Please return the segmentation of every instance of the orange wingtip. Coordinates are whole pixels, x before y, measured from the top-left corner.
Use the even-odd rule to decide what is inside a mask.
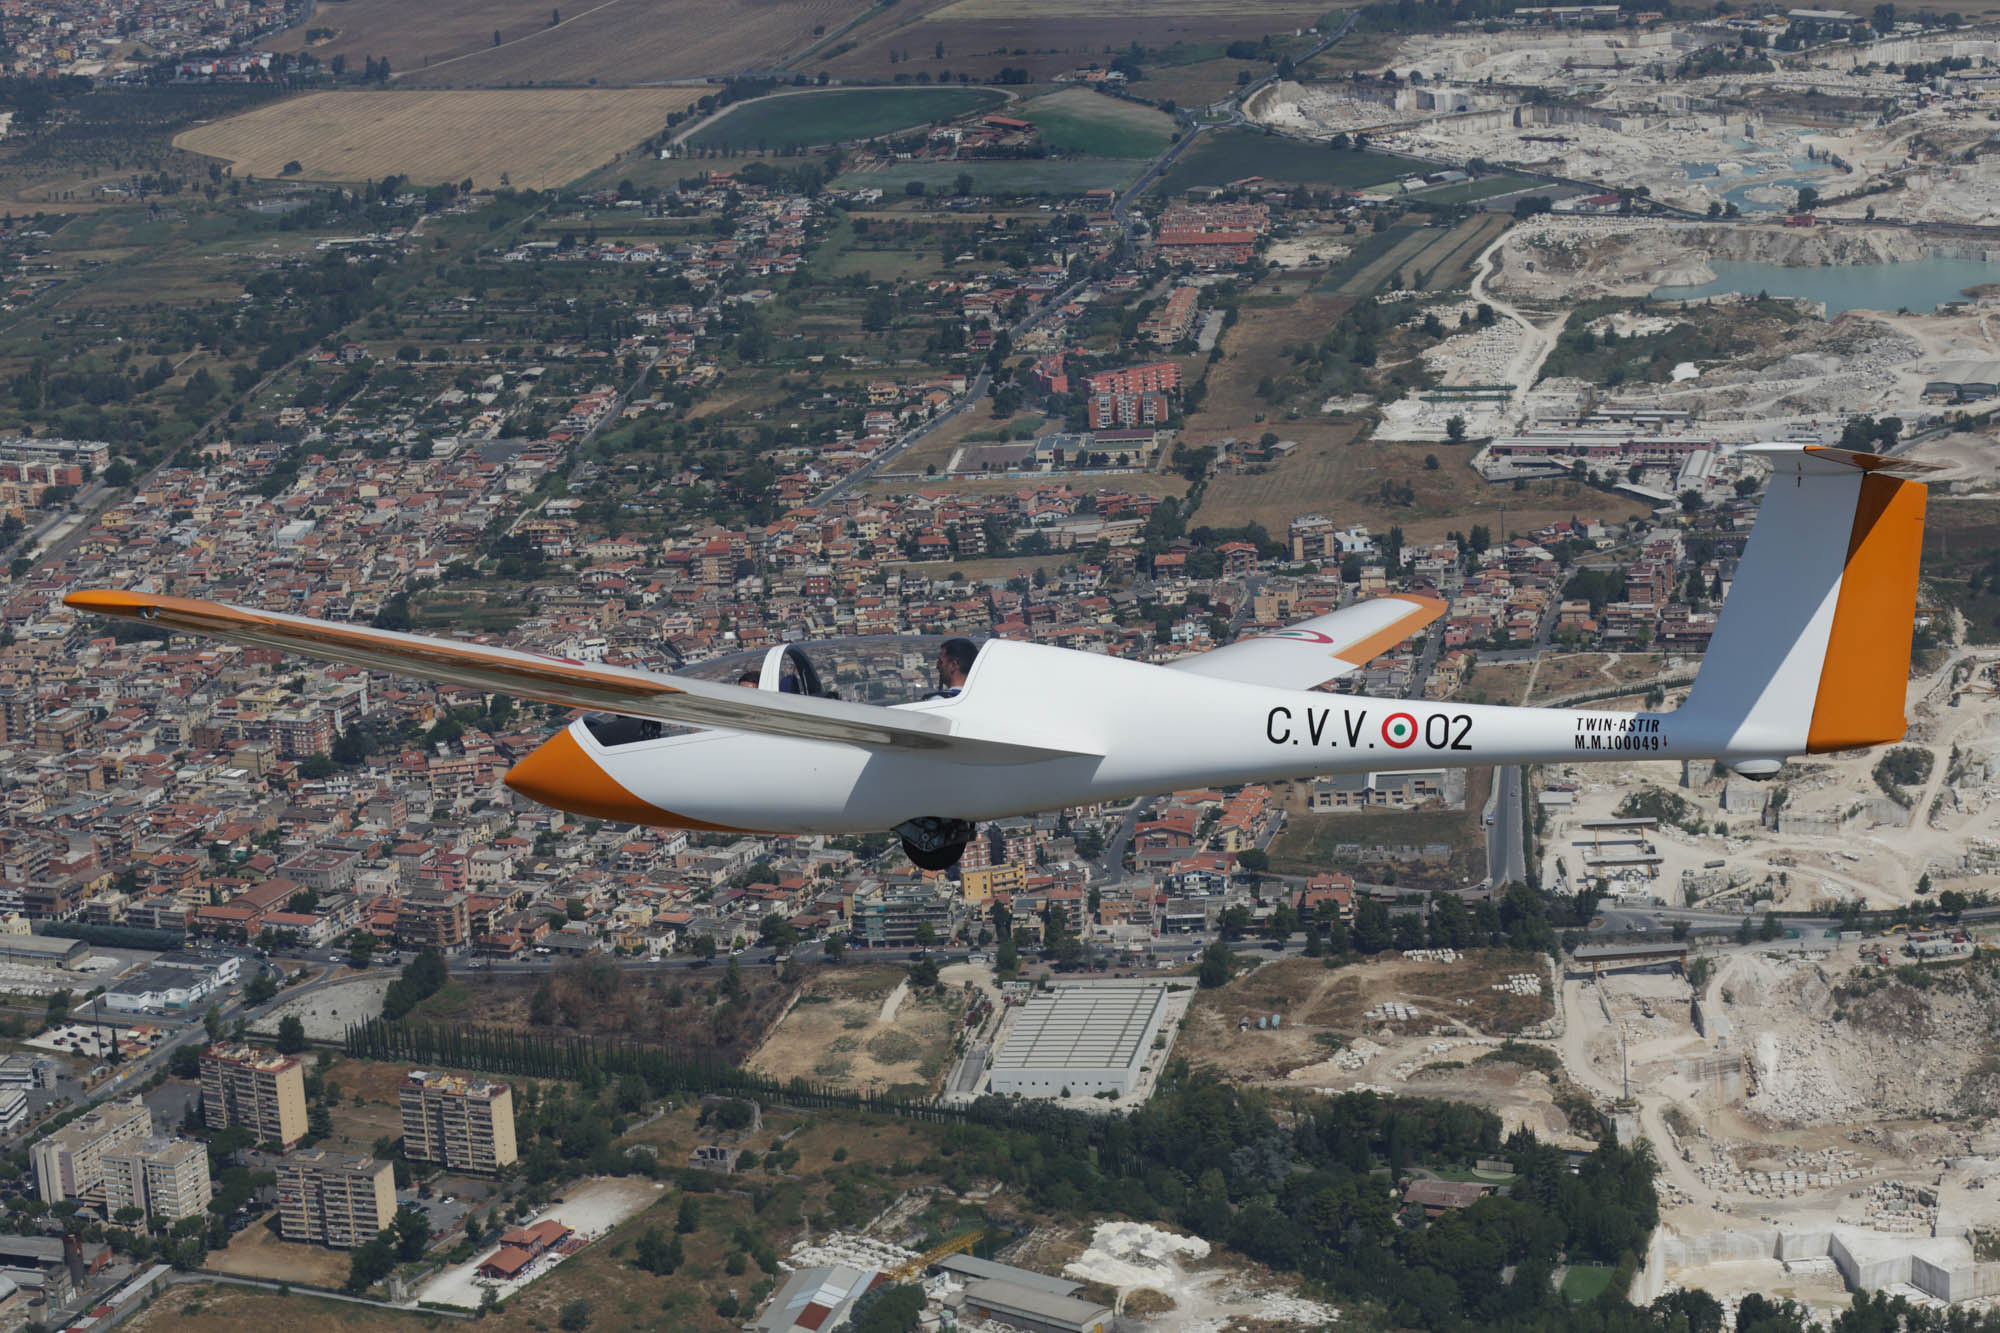
[[[1332,656],[1353,666],[1361,666],[1404,641],[1445,614],[1449,604],[1442,600],[1414,594],[1393,594],[1383,599],[1410,603],[1413,609],[1383,629],[1339,649]]]
[[[85,589],[72,592],[64,597],[64,604],[75,609],[101,614],[127,616],[138,615],[159,605],[159,599],[149,595],[110,589]]]

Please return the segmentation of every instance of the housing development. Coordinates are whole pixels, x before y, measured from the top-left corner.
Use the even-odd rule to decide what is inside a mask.
[[[0,1232],[0,1330],[325,1327],[904,1333],[1367,1329],[1979,1333],[2000,1326],[2000,1142],[1994,1121],[2000,661],[1998,15],[1980,9],[1174,1],[1109,9],[1055,0],[782,0],[702,6],[0,0]],[[980,821],[833,834],[741,832],[819,824],[671,814],[583,757],[649,753],[756,807],[878,743],[782,727],[899,723],[935,750],[941,811],[1076,741],[1050,719],[1131,704],[1022,687],[993,736],[951,730],[965,660],[1024,643],[1282,687],[1201,654],[1294,648],[1339,675],[1243,714],[1268,763],[1215,784]],[[1841,634],[1803,758],[1684,760],[1630,744],[1672,727],[1752,575],[1753,534],[1824,466],[1861,470],[1843,579],[1791,555],[1798,598],[1833,578],[1826,607],[1771,610],[1770,637]],[[1488,727],[1483,705],[1578,709],[1578,761],[1465,766],[1418,716]],[[1900,741],[1842,750],[1835,716],[1876,657],[1891,662]],[[312,619],[343,665],[226,621],[206,602]],[[1916,506],[1908,668],[1881,552]],[[728,747],[767,734],[810,760],[739,774]],[[1161,714],[1148,744],[1177,755],[1226,719]],[[1312,626],[1388,608],[1397,623],[1348,643]],[[482,649],[521,651],[506,690],[463,665]],[[433,636],[400,658],[360,631]],[[560,761],[573,791],[519,781]]]

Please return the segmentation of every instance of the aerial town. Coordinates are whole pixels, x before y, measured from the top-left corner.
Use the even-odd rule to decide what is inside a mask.
[[[181,1332],[269,1321],[387,1333],[473,1319],[510,1329],[1048,1333],[1534,1328],[1771,1333],[2000,1329],[2000,827],[2000,268],[2000,13],[1784,8],[1178,0],[1110,15],[1062,0],[788,0],[677,9],[372,0],[0,0],[0,1232],[0,1329]],[[553,806],[519,776],[566,735],[593,748],[693,733],[703,782],[734,782],[718,746],[785,717],[908,719],[981,683],[950,672],[956,643],[1029,645],[1228,679],[1228,652],[1333,643],[1323,709],[1258,711],[1275,747],[1383,700],[1381,758],[1244,777],[974,820],[942,857],[906,824],[859,833],[679,816],[623,792]],[[1672,757],[1578,726],[1576,756],[1458,758],[1421,721],[1574,709],[1671,725],[1761,585],[1746,546],[1810,478],[1776,443],[1904,481],[1922,520],[1893,740],[1816,746],[1779,766]],[[211,603],[427,643],[326,658],[174,608]],[[653,713],[546,681],[641,681],[734,713]],[[539,663],[515,693],[466,668],[392,673],[458,653]],[[1389,604],[1425,613],[1345,647],[1312,627]],[[1007,720],[1039,745],[1074,705],[1048,688]],[[174,613],[98,616],[80,590],[119,590]],[[1206,718],[1159,715],[1157,748],[1192,747]],[[805,765],[753,775],[775,808]],[[955,764],[967,789],[1020,756]]]

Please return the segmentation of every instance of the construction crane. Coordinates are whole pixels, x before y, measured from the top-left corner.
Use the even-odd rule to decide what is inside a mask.
[[[984,1229],[972,1229],[945,1241],[919,1256],[890,1271],[887,1275],[892,1283],[905,1283],[920,1275],[933,1264],[951,1255],[971,1250],[983,1236]]]

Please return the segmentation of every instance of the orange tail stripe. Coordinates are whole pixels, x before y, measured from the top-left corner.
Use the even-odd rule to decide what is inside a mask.
[[[1899,741],[1906,728],[1905,709],[1927,490],[1923,484],[1872,473],[1863,477],[1843,576],[1809,732],[1808,752],[1821,753]]]

